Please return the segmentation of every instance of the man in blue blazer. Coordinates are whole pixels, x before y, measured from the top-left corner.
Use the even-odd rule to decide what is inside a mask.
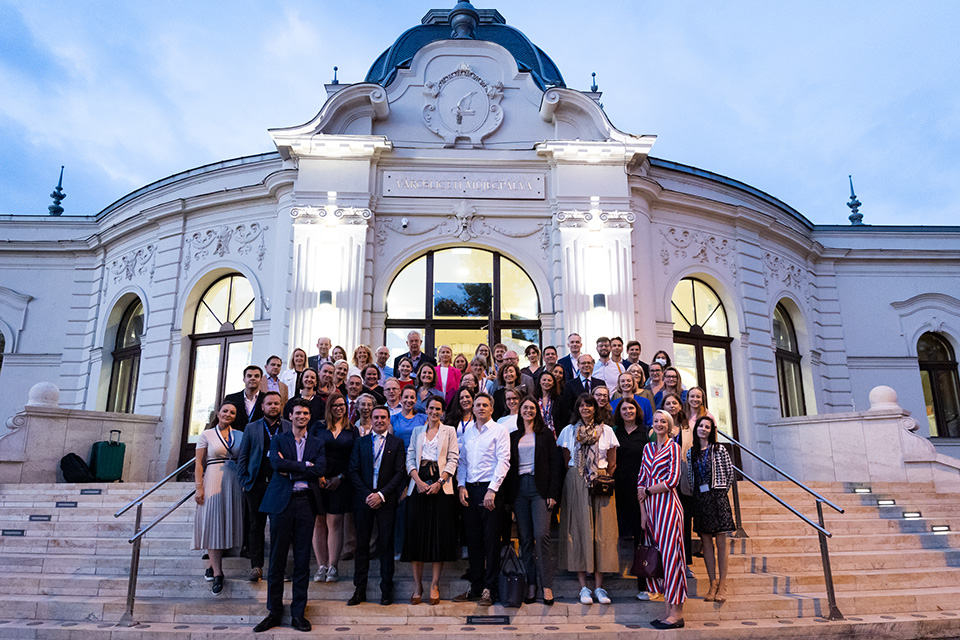
[[[346,604],[353,606],[366,601],[367,578],[369,569],[369,551],[373,528],[377,526],[381,584],[381,605],[393,604],[394,576],[394,528],[399,495],[408,480],[405,467],[406,451],[402,439],[388,432],[390,424],[390,411],[384,406],[374,407],[372,415],[372,432],[358,441],[354,446],[348,468],[348,475],[353,485],[356,502],[354,517],[356,540],[354,581],[355,592]]]
[[[568,337],[568,344],[569,354],[559,359],[557,363],[563,368],[565,382],[571,380],[579,375],[579,371],[578,360],[581,353],[582,343],[581,335],[572,332]]]
[[[250,582],[258,582],[263,576],[265,538],[264,534],[268,516],[259,509],[273,472],[269,459],[270,443],[280,433],[289,433],[292,429],[291,423],[281,417],[283,399],[280,393],[275,391],[266,391],[262,402],[263,418],[248,424],[241,442],[238,460],[238,479],[250,514],[248,533],[248,546],[251,569]]]
[[[271,544],[267,599],[269,615],[254,628],[254,632],[262,632],[280,624],[282,612],[284,570],[289,549],[292,542],[294,559],[292,604],[291,605],[292,627],[300,631],[310,631],[312,626],[305,616],[312,537],[316,516],[319,512],[320,498],[319,478],[323,476],[326,467],[325,448],[320,438],[308,437],[307,429],[311,419],[309,402],[295,399],[291,414],[292,430],[288,433],[280,433],[271,440],[269,459],[274,471],[259,510],[270,515]]]

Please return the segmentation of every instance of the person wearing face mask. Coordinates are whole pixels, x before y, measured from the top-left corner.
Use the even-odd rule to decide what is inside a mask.
[[[693,486],[695,494],[694,508],[697,533],[702,542],[703,555],[710,583],[709,590],[705,597],[706,601],[725,602],[728,546],[726,536],[736,530],[728,497],[729,485],[734,476],[732,461],[725,447],[717,443],[717,429],[715,420],[709,415],[699,417],[695,426],[696,438],[687,454],[689,482]]]

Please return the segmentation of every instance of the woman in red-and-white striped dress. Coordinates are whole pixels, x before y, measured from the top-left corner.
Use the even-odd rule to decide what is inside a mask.
[[[686,598],[686,583],[683,534],[683,511],[676,490],[679,483],[681,470],[680,462],[681,456],[680,446],[669,437],[673,427],[672,418],[667,412],[660,410],[654,413],[652,426],[657,438],[657,442],[647,444],[644,449],[642,466],[638,478],[638,497],[641,513],[641,526],[652,536],[654,543],[661,553],[664,572],[664,579],[648,580],[648,591],[664,594],[666,609],[665,618],[651,621],[653,627],[659,629],[683,628],[684,624],[682,613],[682,605]]]

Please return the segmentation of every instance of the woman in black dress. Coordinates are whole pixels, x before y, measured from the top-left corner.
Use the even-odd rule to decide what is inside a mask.
[[[459,459],[459,447],[455,428],[442,424],[444,413],[444,401],[438,396],[431,396],[426,401],[427,423],[414,429],[406,456],[406,469],[411,478],[407,492],[407,512],[401,560],[412,562],[415,591],[411,597],[411,604],[421,604],[423,592],[422,579],[425,562],[432,563],[432,574],[429,602],[432,606],[440,603],[439,584],[443,563],[457,561],[457,543],[458,535],[457,505],[453,490],[453,482]]]
[[[725,447],[717,443],[716,421],[708,415],[699,418],[696,423],[696,437],[691,448],[687,454],[688,478],[694,490],[695,528],[702,542],[703,555],[710,583],[705,601],[725,602],[727,564],[727,534],[736,530],[728,497],[729,483],[734,481],[732,461]],[[719,580],[715,579],[716,575],[715,568],[719,571]],[[716,545],[716,557],[714,553],[714,541]]]
[[[325,476],[320,480],[323,515],[317,515],[313,538],[314,551],[319,567],[314,577],[315,582],[335,582],[339,580],[338,565],[344,540],[344,514],[353,513],[353,487],[345,476],[358,431],[350,422],[346,414],[346,400],[340,393],[334,392],[328,397],[325,420],[316,424],[311,431],[311,436],[319,438],[325,444],[326,466]]]
[[[324,419],[326,404],[323,398],[318,392],[319,377],[316,371],[312,369],[307,369],[302,373],[301,380],[303,387],[297,395],[289,400],[285,406],[283,412],[283,417],[289,421],[292,410],[293,404],[295,400],[306,400],[310,405],[311,410],[310,427]]]

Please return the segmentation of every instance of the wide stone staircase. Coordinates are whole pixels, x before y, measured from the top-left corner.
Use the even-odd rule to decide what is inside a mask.
[[[830,622],[816,531],[749,484],[739,484],[745,538],[732,539],[727,601],[723,605],[702,600],[708,585],[703,559],[695,558],[684,615],[687,625],[683,631],[659,632],[650,629],[649,620],[662,617],[663,604],[636,601],[636,580],[625,575],[606,577],[613,605],[579,605],[576,575],[560,572],[555,587],[557,602],[551,608],[538,603],[511,609],[452,603],[450,598],[464,589],[464,561],[445,566],[440,606],[406,604],[413,588],[409,564],[397,563],[396,605],[378,606],[378,563],[372,562],[368,603],[353,608],[344,605],[352,592],[353,561],[341,562],[339,583],[311,584],[307,617],[314,622],[313,634],[340,639],[373,635],[569,637],[635,637],[640,629],[645,637],[723,638],[734,637],[858,637],[869,638],[960,637],[960,502],[955,494],[939,494],[928,484],[872,484],[815,483],[810,486],[846,510],[843,515],[824,507],[837,604],[845,619]],[[226,586],[218,598],[204,579],[200,552],[192,551],[193,502],[186,503],[144,537],[133,626],[117,625],[125,610],[133,525],[133,510],[118,519],[113,514],[149,487],[131,483],[86,485],[0,485],[0,638],[196,638],[249,637],[251,627],[265,615],[266,583],[248,583],[249,561],[239,557],[225,558]],[[191,485],[169,483],[144,501],[144,525],[186,494]],[[789,482],[771,482],[764,485],[815,521],[815,499]],[[622,566],[628,566],[633,549],[621,544]],[[483,615],[506,616],[499,620],[468,618]],[[289,629],[276,629],[269,634],[299,634]]]

